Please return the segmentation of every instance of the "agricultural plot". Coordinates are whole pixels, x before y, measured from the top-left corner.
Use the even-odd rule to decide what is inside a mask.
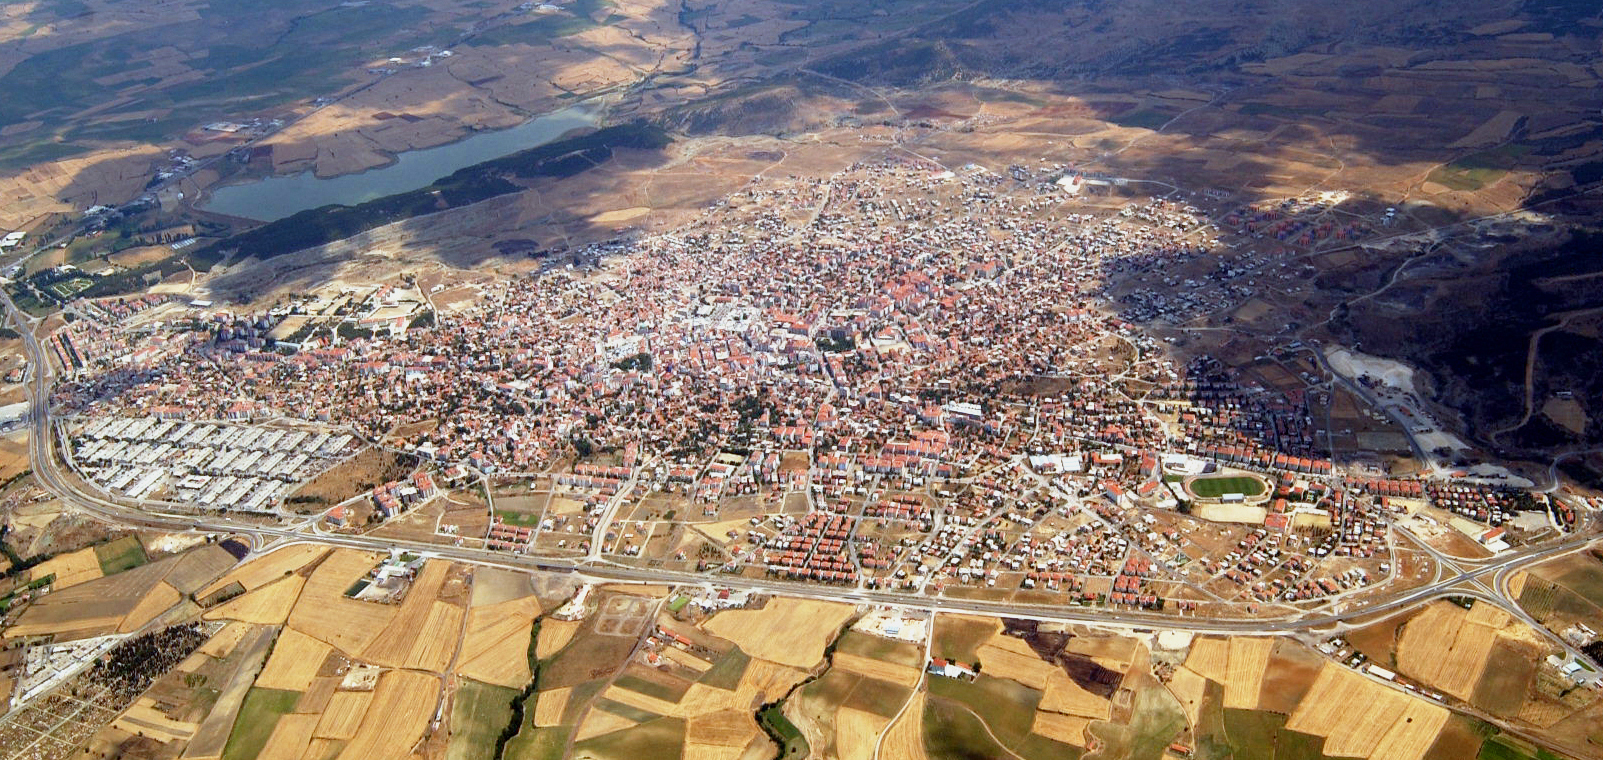
[[[312,682],[332,648],[326,643],[300,633],[294,629],[286,628],[280,634],[266,665],[256,681],[258,687],[270,689],[303,692],[310,688]]]
[[[299,714],[289,714],[281,717],[257,756],[258,760],[296,760],[303,757],[313,739],[312,733],[318,721],[317,715]]]
[[[911,760],[925,760],[928,756],[925,750],[924,731],[926,708],[926,697],[923,689],[914,693],[901,716],[885,729],[881,747],[882,756],[904,758]]]
[[[870,725],[882,726],[902,708],[912,694],[911,688],[833,667],[820,677],[797,690],[784,704],[785,717],[801,730],[813,751],[825,755],[846,755],[849,751],[838,743],[844,738],[848,747],[859,748],[863,739],[849,727]]]
[[[382,666],[433,671],[438,672],[447,666],[455,649],[461,626],[463,611],[459,606],[437,600],[451,567],[448,562],[430,561],[424,565],[385,629],[362,650],[360,659]]]
[[[1113,757],[1157,757],[1186,728],[1184,712],[1168,691],[1149,681],[1135,688],[1131,716],[1126,723],[1096,722],[1086,732],[1107,745],[1101,751]]]
[[[440,680],[429,675],[412,671],[392,670],[381,675],[359,729],[338,755],[339,760],[365,760],[369,758],[405,756],[422,736],[432,715],[440,687]]]
[[[1290,716],[1316,679],[1324,663],[1324,659],[1314,650],[1292,640],[1280,639],[1275,641],[1275,646],[1267,665],[1259,691],[1258,709]],[[1171,690],[1175,689],[1175,682],[1171,681]]]
[[[35,566],[31,571],[31,579],[53,578],[52,586],[59,591],[103,576],[96,549],[92,547],[58,555]]]
[[[278,578],[274,581],[225,602],[205,612],[204,620],[231,620],[250,623],[278,625],[283,624],[296,604],[306,583],[306,577],[290,574]]]
[[[1324,741],[1322,737],[1286,729],[1287,716],[1271,712],[1230,709],[1226,708],[1222,713],[1222,732],[1210,738],[1224,739],[1235,756],[1279,760],[1318,760],[1323,757],[1321,750]]]
[[[489,684],[519,688],[531,678],[527,657],[534,618],[540,613],[540,605],[533,595],[488,605],[471,607],[467,615],[467,622],[456,672]],[[541,627],[543,634],[545,627],[556,621],[544,621]]]
[[[1001,629],[1001,623],[993,618],[972,617],[959,615],[942,614],[936,616],[933,627],[932,656],[967,664],[977,662],[979,647]]]
[[[917,681],[923,668],[923,652],[919,646],[909,642],[893,640],[854,631],[849,631],[838,640],[833,656],[833,667],[890,682],[910,686]]]
[[[1517,716],[1526,703],[1536,674],[1537,662],[1529,648],[1509,641],[1498,641],[1492,647],[1486,659],[1480,679],[1468,701],[1489,714],[1503,718],[1511,718]]]
[[[450,728],[451,736],[446,756],[448,760],[493,760],[496,739],[511,719],[513,701],[517,696],[517,690],[467,679],[461,679],[454,694]]]
[[[1499,637],[1499,631],[1510,622],[1508,616],[1490,605],[1476,604],[1474,610],[1466,610],[1453,603],[1439,602],[1426,608],[1403,626],[1397,650],[1397,660],[1399,671],[1467,702],[1488,662],[1488,656]]]
[[[1419,760],[1431,746],[1448,716],[1445,708],[1374,683],[1340,665],[1326,663],[1314,685],[1285,725],[1290,730],[1327,737],[1323,751],[1327,756],[1362,757],[1383,760]]]
[[[361,653],[388,628],[396,613],[394,606],[358,601],[345,596],[346,591],[376,565],[380,556],[370,553],[338,549],[320,563],[307,579],[287,621],[290,626],[312,637],[329,643],[347,654]]]
[[[548,659],[566,647],[572,640],[583,625],[583,621],[565,621],[549,619],[542,622],[541,628],[537,641],[537,657],[542,660]]]
[[[314,734],[315,738],[343,741],[353,738],[361,727],[363,719],[374,696],[374,691],[349,691],[341,690],[334,693],[322,712]]]
[[[718,613],[704,624],[705,630],[714,635],[734,642],[753,657],[796,667],[809,668],[822,658],[825,647],[856,610],[850,605],[801,599],[777,598],[770,599],[764,608],[756,610],[728,610]]]
[[[296,692],[253,687],[245,696],[222,756],[226,760],[242,760],[259,757],[281,718],[291,713],[300,695]]]
[[[1274,645],[1274,640],[1266,637],[1231,637],[1229,647],[1229,663],[1226,673],[1224,703],[1226,708],[1243,709],[1253,709],[1258,706],[1260,689],[1268,665],[1270,653]]]
[[[634,727],[615,731],[591,739],[575,742],[572,757],[576,760],[630,760],[638,758],[650,758],[679,756],[686,737],[686,721],[678,718],[658,718]]]
[[[250,591],[282,578],[319,560],[331,551],[328,547],[311,544],[294,544],[261,556],[250,557],[238,566],[197,593],[197,598],[203,598],[222,590],[232,584],[237,583],[245,590]]]
[[[928,693],[927,711],[932,705],[938,711],[957,714],[968,713],[983,724],[1006,748],[1013,749],[1022,745],[1032,732],[1036,708],[1041,704],[1042,695],[1040,691],[1015,682],[982,674],[973,682],[941,677],[928,679],[926,688]]]
[[[1548,565],[1539,568],[1543,575],[1553,572],[1553,579],[1562,584],[1595,606],[1603,608],[1603,559],[1589,552],[1580,554],[1571,555],[1556,563],[1549,569]]]
[[[225,571],[232,562],[231,558],[224,561],[206,551],[217,547],[203,547],[184,554],[137,566],[114,575],[104,576],[43,596],[29,606],[7,632],[10,637],[51,634],[61,641],[135,630],[184,601],[184,592],[172,585],[177,582],[187,590]],[[140,564],[145,560],[143,550],[135,540],[131,546],[118,547],[111,555],[111,567],[118,567],[131,561],[136,553]]]

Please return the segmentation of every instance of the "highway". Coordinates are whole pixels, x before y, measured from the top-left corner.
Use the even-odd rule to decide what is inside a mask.
[[[953,612],[1129,628],[1166,628],[1204,633],[1279,634],[1331,628],[1348,621],[1401,610],[1447,596],[1472,595],[1500,605],[1528,622],[1533,622],[1507,595],[1507,580],[1519,569],[1585,547],[1595,539],[1592,535],[1578,535],[1478,562],[1457,560],[1445,566],[1457,572],[1441,573],[1431,582],[1369,603],[1314,613],[1243,618],[1204,618],[1157,612],[1092,607],[1035,605],[942,597],[895,591],[826,586],[804,582],[629,567],[602,559],[594,550],[582,559],[561,559],[361,535],[332,534],[254,523],[222,516],[172,514],[141,509],[87,493],[63,469],[50,416],[51,365],[28,320],[2,290],[0,298],[21,338],[29,357],[30,423],[29,455],[36,481],[63,501],[105,521],[127,527],[181,532],[192,531],[233,534],[249,538],[255,547],[308,543],[376,551],[409,551],[477,565],[576,574],[588,580],[629,583],[714,584],[738,589],[823,600],[892,606],[915,611]],[[1485,577],[1492,585],[1466,589]]]

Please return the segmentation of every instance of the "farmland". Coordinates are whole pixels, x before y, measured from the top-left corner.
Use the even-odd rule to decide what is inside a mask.
[[[154,693],[105,730],[105,742],[134,731],[159,738],[168,758],[214,750],[221,758],[379,757],[429,745],[449,760],[487,760],[506,735],[505,758],[541,758],[569,757],[605,760],[666,756],[736,758],[774,752],[776,740],[809,756],[870,760],[874,755],[933,759],[1004,755],[1033,760],[1076,758],[1099,746],[1113,757],[1147,757],[1176,742],[1193,748],[1199,758],[1450,760],[1447,748],[1483,744],[1475,723],[1452,719],[1442,706],[1384,686],[1287,638],[1196,636],[1175,650],[1155,649],[1151,639],[961,616],[934,615],[929,646],[980,669],[974,678],[925,674],[923,643],[879,636],[866,617],[842,632],[859,608],[774,597],[755,609],[725,610],[691,623],[656,605],[679,591],[614,587],[601,593],[595,614],[571,623],[547,618],[529,580],[503,571],[470,571],[438,560],[419,564],[401,601],[384,604],[349,599],[343,590],[378,557],[338,549],[330,553],[275,554],[178,583],[189,588],[253,588],[209,609],[217,632]],[[1439,603],[1396,623],[1390,643],[1402,672],[1509,719],[1536,719],[1529,637],[1496,609]],[[340,602],[382,607],[385,620],[410,620],[405,641],[384,633],[327,635],[323,617],[303,614],[303,605]],[[1482,757],[1536,756],[1506,736],[1486,744]],[[442,699],[450,720],[431,731],[428,719]],[[794,631],[795,652],[770,647],[782,631]],[[107,579],[165,567],[166,558]],[[431,622],[446,608],[457,610],[448,626]],[[287,602],[254,603],[275,595]]]
[[[825,647],[854,611],[849,605],[782,598],[774,598],[761,610],[730,610],[716,615],[706,625],[708,632],[737,643],[743,650],[754,657],[797,667],[809,667],[821,657]]]
[[[1601,501],[1570,475],[1597,465],[1596,234],[1603,149],[1596,102],[1603,78],[1596,3],[1055,3],[1038,0],[659,0],[45,1],[0,4],[0,226],[26,233],[9,291],[36,318],[9,327],[1,402],[43,432],[58,424],[67,471],[46,479],[48,440],[7,437],[0,692],[27,704],[0,727],[0,745],[62,743],[62,754],[138,758],[716,758],[1125,758],[1445,760],[1598,753],[1603,707],[1581,661],[1603,607],[1603,563],[1581,546]],[[324,187],[340,176],[373,193],[264,224],[204,209],[266,177]],[[563,110],[582,128],[396,189],[381,179],[453,142],[493,145],[531,117]],[[67,494],[83,478],[175,534],[123,530],[107,502]],[[279,442],[312,429],[352,443],[289,461]],[[1549,632],[1498,606],[1506,585]],[[243,455],[192,445],[217,433]],[[104,648],[125,645],[144,654],[132,667]]]

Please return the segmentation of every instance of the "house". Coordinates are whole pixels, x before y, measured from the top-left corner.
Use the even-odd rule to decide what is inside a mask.
[[[978,676],[977,671],[963,665],[940,658],[933,658],[927,668],[928,672],[935,675],[951,678],[958,678],[968,680],[972,680]]]

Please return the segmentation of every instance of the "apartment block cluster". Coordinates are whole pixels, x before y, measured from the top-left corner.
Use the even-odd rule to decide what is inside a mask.
[[[108,492],[132,498],[183,502],[209,509],[225,509],[249,512],[270,512],[278,499],[302,480],[326,467],[329,461],[344,455],[356,440],[351,434],[212,423],[186,422],[149,417],[106,417],[93,417],[71,435],[71,461],[82,474]]]

